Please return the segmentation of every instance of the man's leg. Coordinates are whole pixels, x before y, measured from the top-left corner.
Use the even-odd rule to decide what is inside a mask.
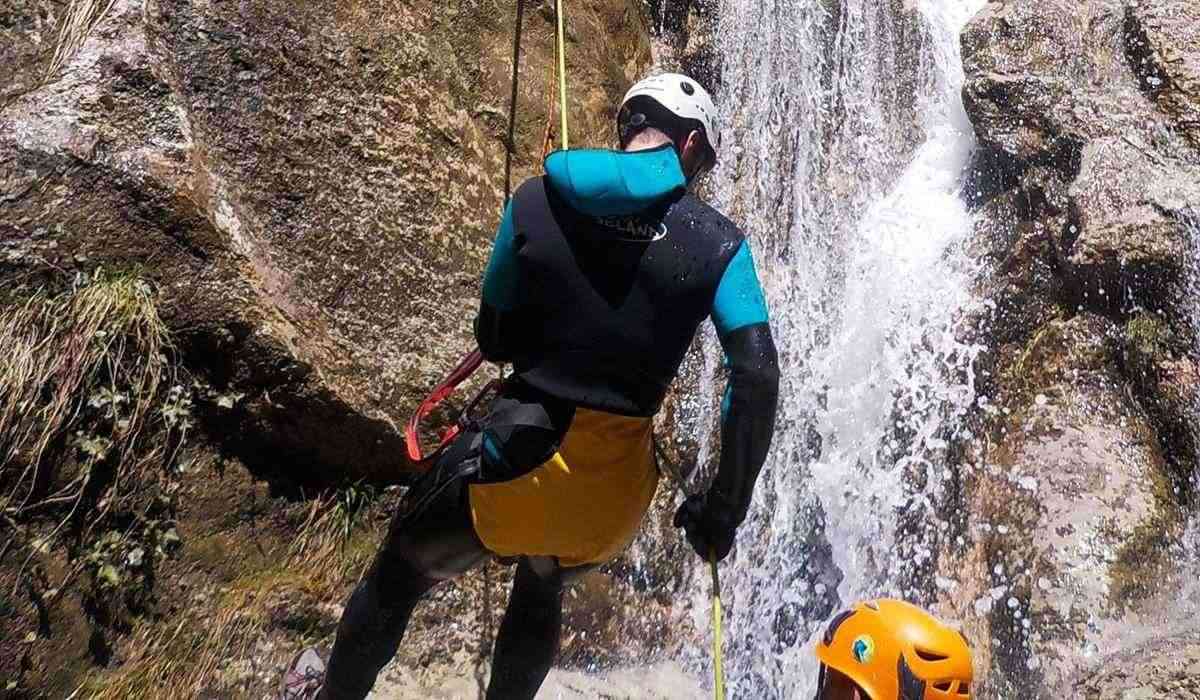
[[[331,653],[320,699],[325,700],[360,700],[370,691],[380,670],[392,659],[404,635],[408,621],[419,599],[440,581],[460,575],[485,559],[488,553],[475,534],[467,502],[465,485],[459,482],[435,499],[418,519],[407,523],[397,516],[366,577],[361,581],[348,602],[337,632],[337,638]]]
[[[562,568],[553,559],[522,557],[518,565],[510,598],[495,644],[492,670],[487,695],[487,700],[521,700],[534,698],[554,662],[559,646],[562,615],[562,594],[564,585],[591,567]]]

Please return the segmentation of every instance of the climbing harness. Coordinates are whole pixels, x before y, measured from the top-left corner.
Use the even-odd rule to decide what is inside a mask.
[[[537,468],[557,450],[558,432],[547,410],[539,403],[502,396],[503,382],[494,379],[465,408],[454,430],[454,438],[424,460],[434,462],[413,486],[408,496],[409,504],[405,517],[414,518],[448,487],[459,480],[468,479],[471,483],[484,484],[512,481]],[[514,434],[524,431],[539,431],[547,438],[541,441],[527,440],[541,448],[536,454],[520,455],[510,460],[499,447],[510,444]],[[485,403],[490,404],[485,415],[478,416],[475,409]]]
[[[718,571],[718,565],[715,550],[710,550],[709,562],[711,571],[712,589],[712,610],[714,681],[714,693],[716,700],[725,700],[722,640],[722,620],[723,616]]]

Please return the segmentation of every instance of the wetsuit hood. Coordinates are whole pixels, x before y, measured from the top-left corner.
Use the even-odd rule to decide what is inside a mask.
[[[592,217],[617,217],[637,214],[665,201],[682,195],[686,190],[686,182],[679,159],[670,144],[653,149],[628,152],[594,149],[556,151],[547,157],[544,166],[551,189],[577,211]]]

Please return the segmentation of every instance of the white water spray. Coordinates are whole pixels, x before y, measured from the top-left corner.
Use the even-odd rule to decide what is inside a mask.
[[[721,8],[724,120],[735,132],[718,175],[719,205],[743,225],[753,240],[771,308],[784,379],[776,437],[736,559],[726,570],[732,690],[739,697],[805,697],[814,689],[815,669],[808,640],[835,608],[865,596],[911,596],[943,524],[934,511],[947,466],[946,451],[961,429],[959,420],[975,399],[972,365],[979,349],[962,343],[956,324],[973,301],[968,291],[969,267],[959,250],[972,225],[959,191],[974,138],[958,97],[962,81],[957,34],[984,0],[922,0],[915,13],[900,0],[747,3],[728,1]],[[705,380],[714,392],[718,350],[711,346]],[[706,608],[696,602],[696,624]]]

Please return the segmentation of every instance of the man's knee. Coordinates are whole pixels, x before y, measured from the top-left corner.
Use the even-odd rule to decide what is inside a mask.
[[[419,594],[423,593],[431,588],[442,579],[431,574],[429,568],[420,561],[415,561],[402,550],[386,549],[379,553],[373,563],[370,577],[384,591],[397,593],[403,591]]]
[[[379,556],[381,560],[402,561],[428,579],[439,581],[459,576],[485,559],[488,553],[476,534],[467,502],[465,484],[460,483],[452,485],[431,502],[418,516],[398,515],[394,521]]]
[[[395,548],[395,556],[391,558],[403,561],[406,567],[416,572],[421,576],[433,582],[448,580],[462,575],[481,562],[487,555],[486,550],[468,538],[448,533],[444,536],[416,537],[407,538]]]

